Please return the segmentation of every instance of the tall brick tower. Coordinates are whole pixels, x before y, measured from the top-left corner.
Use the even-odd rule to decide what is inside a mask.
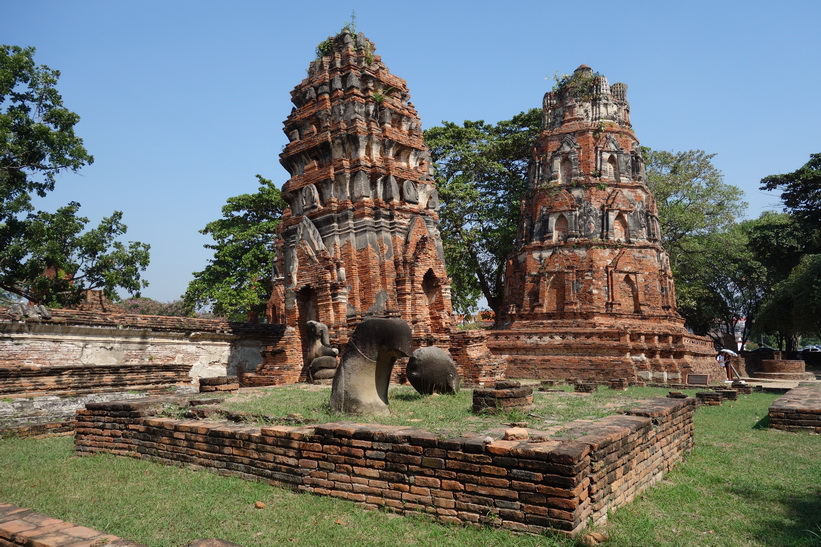
[[[534,147],[530,188],[522,203],[518,252],[508,261],[504,310],[501,315],[503,327],[489,343],[496,353],[508,357],[508,377],[564,378],[579,377],[598,379],[621,377],[683,382],[683,373],[712,371],[715,367],[710,341],[687,333],[676,310],[674,287],[667,253],[662,249],[656,203],[645,183],[645,170],[638,141],[632,130],[625,84],[611,84],[584,64],[544,97],[542,131]]]
[[[406,81],[390,73],[374,50],[374,45],[361,33],[355,35],[346,30],[320,44],[317,59],[310,64],[307,77],[290,93],[294,107],[283,128],[290,141],[279,156],[290,177],[283,187],[283,195],[290,206],[280,226],[279,260],[275,268],[275,287],[269,306],[270,319],[303,330],[306,320],[318,320],[328,325],[334,339],[344,342],[355,325],[367,315],[399,317],[408,321],[416,338],[431,343],[448,337],[452,321],[450,282],[445,271],[443,249],[437,225],[438,197],[431,172],[432,166],[417,113],[410,101]]]

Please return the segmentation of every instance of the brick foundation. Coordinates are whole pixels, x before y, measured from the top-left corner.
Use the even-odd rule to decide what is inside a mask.
[[[155,416],[170,399],[156,398],[144,401],[91,404],[77,414],[75,449],[78,454],[105,452],[177,465],[181,464],[253,480],[263,480],[312,493],[348,499],[372,508],[385,507],[401,513],[424,512],[443,522],[497,526],[518,532],[541,533],[554,529],[573,536],[586,525],[606,521],[608,511],[631,501],[634,496],[657,481],[693,447],[693,421],[694,399],[653,399],[625,414],[574,425],[562,438],[523,441],[491,439],[485,436],[442,439],[424,430],[394,426],[334,423],[301,427],[247,427],[218,422],[183,421]]]
[[[821,434],[821,384],[801,384],[776,400],[769,408],[769,427],[789,431],[806,431]]]
[[[472,409],[474,413],[519,410],[526,412],[533,409],[533,386],[522,386],[519,382],[499,381],[493,387],[484,389],[475,389],[473,395],[473,402]]]

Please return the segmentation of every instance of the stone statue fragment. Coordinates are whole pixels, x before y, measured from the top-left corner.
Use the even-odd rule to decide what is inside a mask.
[[[434,346],[420,348],[414,351],[408,363],[407,370],[407,377],[412,386],[422,395],[430,395],[434,393],[441,393],[454,394],[460,390],[460,379],[454,362],[447,351]]]
[[[336,371],[338,350],[330,346],[329,331],[327,326],[323,323],[315,321],[308,321],[306,325],[307,327],[308,349],[306,356],[306,360],[309,366],[307,376],[309,382],[314,383],[318,380],[325,380],[332,379]]]
[[[331,411],[349,414],[389,415],[388,400],[388,390],[392,369],[397,358],[410,356],[412,348],[412,332],[407,323],[400,319],[371,318],[363,321],[357,326],[347,345],[333,380],[330,404]]]

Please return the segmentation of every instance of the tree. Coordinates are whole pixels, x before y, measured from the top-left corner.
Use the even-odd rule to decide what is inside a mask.
[[[789,214],[769,214],[769,225],[763,225],[758,232],[759,239],[754,246],[771,275],[769,281],[774,290],[763,303],[756,325],[756,332],[763,334],[775,334],[780,343],[785,344],[787,351],[795,351],[802,336],[813,336],[821,334],[821,280],[821,222],[821,153],[811,155],[809,162],[792,173],[765,177],[761,182],[761,188],[765,190],[783,189],[781,198]]]
[[[505,260],[513,252],[520,213],[520,201],[527,188],[527,172],[533,142],[539,131],[541,111],[535,108],[494,125],[479,121],[465,121],[461,126],[449,121],[425,131],[425,139],[436,167],[436,181],[442,204],[440,211],[440,226],[448,271],[451,278],[454,309],[459,313],[469,313],[474,310],[481,294],[485,297],[490,308],[498,312],[503,294]]]
[[[769,290],[767,271],[757,260],[749,245],[749,233],[758,221],[752,220],[736,224],[720,232],[697,235],[683,240],[684,247],[682,253],[688,259],[680,261],[675,272],[676,278],[678,312],[683,316],[688,327],[698,334],[711,336],[719,345],[730,347],[739,336],[744,343],[748,339],[758,311]]]
[[[687,326],[698,334],[711,335],[720,345],[729,345],[740,327],[742,339],[748,337],[751,324],[747,319],[757,310],[761,300],[762,281],[760,267],[748,246],[749,232],[736,223],[746,208],[741,189],[723,182],[723,175],[712,163],[713,155],[700,150],[680,152],[657,151],[644,147],[643,152],[646,163],[647,183],[657,202],[663,244],[669,255],[677,290],[677,307]]]
[[[726,230],[743,214],[747,205],[743,200],[743,190],[723,182],[723,174],[712,163],[713,155],[700,150],[682,152],[657,151],[643,146],[642,150],[646,164],[647,184],[657,202],[664,246],[674,263],[684,249],[687,238]]]
[[[52,213],[40,212],[28,216],[24,222],[23,230],[2,253],[9,263],[0,273],[0,287],[33,301],[51,306],[71,306],[80,302],[86,289],[102,289],[109,300],[115,301],[119,299],[115,288],[123,288],[133,295],[148,284],[140,279],[140,273],[149,263],[149,245],[137,242],[123,243],[118,240],[128,229],[121,221],[122,213],[117,211],[110,217],[104,218],[97,227],[83,232],[89,219],[77,216],[80,205],[74,201]]]
[[[216,243],[204,245],[215,252],[204,271],[194,273],[194,279],[190,282],[183,299],[189,311],[211,306],[213,314],[239,320],[254,320],[264,313],[266,303],[271,291],[272,268],[275,255],[274,241],[277,227],[286,204],[282,198],[279,189],[269,180],[257,175],[260,186],[256,193],[230,197],[222,208],[223,217],[207,224],[200,233],[211,236]]]
[[[147,284],[140,279],[140,272],[145,270],[149,260],[148,245],[137,243],[122,244],[117,239],[127,232],[120,212],[115,212],[96,227],[83,233],[89,219],[77,216],[80,204],[72,202],[53,213],[35,212],[31,202],[32,193],[41,196],[54,189],[57,174],[66,171],[74,172],[94,161],[73,131],[80,117],[65,108],[56,86],[60,72],[34,63],[34,49],[0,45],[0,289],[35,302],[55,306],[70,306],[77,303],[86,289],[103,289],[108,298],[118,300],[117,287],[134,294]]]
[[[799,336],[821,336],[821,254],[804,255],[789,277],[777,284],[762,306],[755,329],[762,333],[777,333],[780,339],[787,342],[787,351],[795,351]]]
[[[803,166],[792,173],[768,176],[761,180],[761,190],[770,190],[782,189],[781,198],[787,210],[794,215],[800,221],[817,229],[821,224],[821,153],[811,154],[809,161]]]

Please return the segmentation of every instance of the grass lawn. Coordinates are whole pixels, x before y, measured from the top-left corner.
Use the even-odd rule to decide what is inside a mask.
[[[490,429],[525,423],[532,429],[558,431],[564,423],[577,419],[593,419],[623,412],[635,406],[643,399],[666,396],[670,390],[665,388],[630,387],[627,391],[616,391],[605,388],[591,394],[573,393],[573,386],[561,385],[548,392],[534,391],[534,409],[530,412],[514,411],[497,414],[472,414],[472,389],[464,389],[453,395],[422,396],[409,385],[391,386],[389,393],[391,417],[360,416],[353,417],[328,411],[330,386],[299,385],[249,390],[229,397],[217,407],[224,410],[248,416],[249,421],[263,424],[278,423],[293,423],[293,414],[298,414],[300,421],[310,423],[324,423],[338,421],[353,421],[363,423],[378,423],[386,425],[408,425],[434,432],[444,437],[452,437],[467,432],[483,432]],[[685,390],[691,396],[697,390]]]
[[[7,439],[0,441],[0,500],[153,546],[180,546],[197,538],[218,537],[250,547],[295,543],[309,545],[344,543],[351,545],[569,545],[573,542],[559,538],[518,536],[503,531],[438,525],[425,518],[399,517],[383,511],[366,511],[351,502],[292,492],[264,484],[109,455],[73,456],[71,436],[45,439]],[[603,532],[609,537],[606,545],[642,546],[649,545],[821,545],[821,437],[768,430],[762,422],[775,395],[752,394],[718,407],[700,407],[696,413],[696,447],[693,453],[661,482],[630,504],[615,511]],[[538,408],[527,420],[536,428],[558,416]],[[555,406],[585,398],[558,395],[545,399]],[[588,418],[592,406],[603,406],[591,397],[575,417]],[[401,411],[398,396],[390,403],[395,413],[423,411],[414,409]],[[256,500],[266,503],[265,509],[254,509]]]

